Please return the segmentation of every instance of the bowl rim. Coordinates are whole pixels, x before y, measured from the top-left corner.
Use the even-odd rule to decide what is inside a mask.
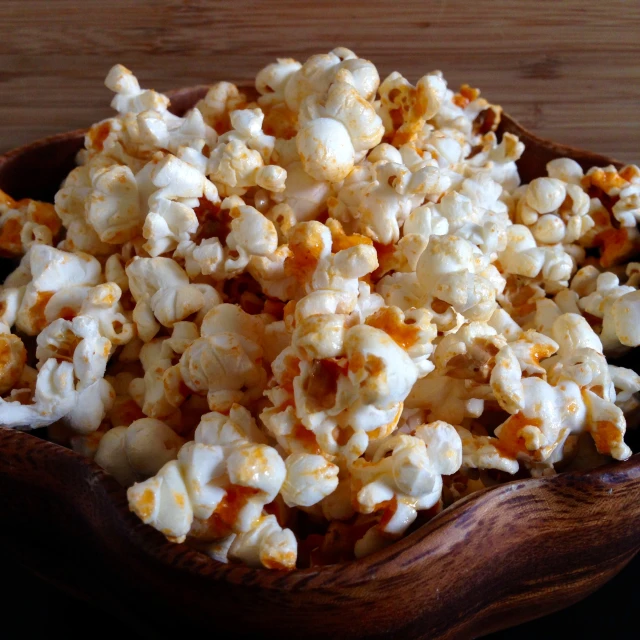
[[[586,487],[590,485],[617,484],[628,480],[640,486],[640,451],[624,461],[613,461],[587,471],[564,471],[550,477],[516,479],[474,492],[447,507],[408,535],[394,541],[391,545],[364,557],[338,563],[290,570],[276,570],[218,561],[185,543],[176,544],[167,540],[159,531],[143,523],[129,508],[125,490],[115,478],[91,459],[64,446],[19,429],[0,427],[0,451],[9,447],[28,450],[33,459],[56,457],[58,463],[79,468],[86,477],[82,479],[109,495],[118,527],[124,527],[130,535],[135,546],[151,557],[178,570],[209,579],[218,580],[222,579],[234,584],[244,583],[251,577],[263,587],[278,590],[314,590],[313,578],[332,579],[334,584],[349,585],[363,583],[371,579],[373,573],[389,579],[404,573],[405,564],[394,559],[414,561],[412,552],[421,547],[425,554],[429,552],[430,543],[436,544],[435,534],[462,520],[460,516],[475,509],[480,503],[484,509],[520,492],[533,490],[552,491],[581,483]],[[478,522],[471,522],[464,535],[473,534],[473,529],[483,526]],[[339,580],[345,570],[349,568],[347,580]]]

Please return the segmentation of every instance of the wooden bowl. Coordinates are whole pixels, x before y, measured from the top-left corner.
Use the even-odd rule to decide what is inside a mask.
[[[451,506],[417,531],[386,549],[359,561],[286,573],[218,563],[184,545],[172,544],[129,512],[125,492],[112,477],[86,458],[31,434],[0,428],[0,510],[3,522],[1,541],[40,574],[101,604],[126,621],[128,632],[177,624],[183,629],[258,635],[277,633],[279,637],[332,638],[472,638],[538,617],[567,606],[588,595],[621,570],[640,548],[640,455],[587,472],[562,473],[552,478],[514,481],[475,494]],[[76,131],[43,140],[0,156],[0,188],[17,198],[29,196],[49,200],[74,164],[75,153],[82,147],[83,131]],[[500,129],[517,134],[528,147],[518,166],[524,181],[543,175],[546,162],[561,155],[574,158],[584,167],[617,163],[608,158],[538,139],[505,115]],[[181,114],[205,93],[206,86],[174,91],[171,106]]]

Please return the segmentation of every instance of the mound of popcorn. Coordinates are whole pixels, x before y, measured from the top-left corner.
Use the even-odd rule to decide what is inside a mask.
[[[569,158],[552,159],[545,175],[521,185],[516,163],[526,149],[514,134],[498,132],[502,111],[466,84],[454,93],[437,70],[412,83],[396,71],[381,81],[375,65],[342,47],[306,60],[279,59],[257,73],[254,93],[220,81],[188,113],[175,115],[166,96],[142,88],[128,69],[116,64],[106,78],[116,115],[90,128],[76,164],[50,204],[0,195],[0,254],[16,263],[0,290],[0,426],[22,429],[48,427],[50,438],[90,457],[126,487],[131,511],[172,541],[189,544],[218,560],[284,570],[359,558],[387,546],[471,492],[516,478],[549,476],[563,469],[629,458],[625,415],[637,409],[640,375],[607,361],[640,345],[640,263],[630,261],[640,248],[640,170],[637,166],[584,168]]]

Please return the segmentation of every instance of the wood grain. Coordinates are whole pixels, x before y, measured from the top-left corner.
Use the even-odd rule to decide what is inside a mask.
[[[436,67],[443,70],[452,87],[464,82],[480,87],[489,100],[497,102],[529,128],[542,136],[630,161],[638,161],[640,142],[640,68],[639,64],[640,4],[637,0],[540,0],[526,3],[509,0],[426,0],[350,2],[283,0],[276,2],[249,0],[218,1],[194,0],[82,0],[0,0],[3,33],[0,39],[0,152],[45,135],[82,127],[109,115],[109,94],[102,81],[111,65],[119,61],[133,69],[144,84],[160,90],[220,80],[247,80],[277,56],[295,56],[298,60],[341,44],[376,62],[382,75],[398,68],[411,80]]]
[[[86,575],[92,576],[89,594],[128,620],[126,628],[145,627],[146,621],[171,623],[190,633],[217,632],[227,637],[241,632],[255,637],[277,629],[279,637],[348,639],[417,638],[447,640],[472,638],[558,610],[588,595],[621,570],[640,549],[640,455],[587,472],[562,473],[552,478],[515,481],[479,492],[451,506],[420,529],[386,549],[358,561],[287,573],[220,564],[186,546],[168,543],[159,532],[141,523],[128,509],[125,492],[109,474],[76,453],[26,433],[0,428],[0,511],[3,521],[0,543],[18,548],[55,581],[71,587],[86,584]],[[61,175],[72,166],[74,153],[82,143],[82,130],[49,139],[0,157],[0,187],[13,195],[31,189],[44,196],[54,193]],[[559,154],[573,156],[585,166],[608,159],[546,142],[525,132],[507,116],[501,126],[528,139],[527,154],[518,162],[521,172],[531,178],[541,171],[546,161]],[[172,106],[182,112],[203,93],[198,88],[175,93]]]

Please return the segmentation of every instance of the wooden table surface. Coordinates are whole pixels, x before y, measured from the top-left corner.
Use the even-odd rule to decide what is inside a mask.
[[[332,0],[227,1],[185,0],[0,0],[2,31],[0,38],[0,152],[48,134],[85,126],[109,115],[109,94],[102,82],[110,66],[119,61],[132,69],[146,86],[161,90],[222,79],[247,80],[277,56],[305,57],[343,44],[377,63],[381,75],[397,69],[413,81],[429,70],[441,68],[452,87],[467,82],[482,89],[484,94],[540,135],[631,161],[640,161],[640,64],[640,4],[639,0],[541,0],[526,2],[510,0],[431,0],[343,2]]]

